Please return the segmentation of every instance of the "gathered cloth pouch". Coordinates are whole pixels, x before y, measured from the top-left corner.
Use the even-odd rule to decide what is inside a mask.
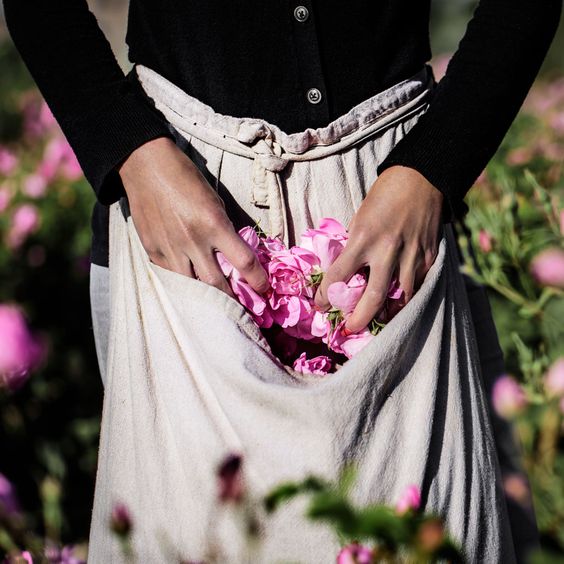
[[[97,477],[89,549],[89,564],[126,562],[108,524],[116,502],[126,503],[133,519],[133,547],[138,563],[175,562],[204,559],[211,537],[220,562],[278,562],[333,563],[341,545],[330,527],[305,518],[306,496],[291,499],[271,515],[263,515],[259,546],[250,558],[232,510],[217,510],[216,468],[228,453],[241,453],[246,490],[256,499],[283,481],[300,480],[311,474],[334,481],[345,464],[353,461],[358,471],[350,496],[357,505],[381,502],[394,505],[409,484],[420,486],[423,510],[441,513],[451,536],[459,542],[468,561],[511,564],[515,556],[478,358],[475,335],[451,224],[443,227],[436,259],[415,296],[371,342],[337,371],[322,377],[298,373],[278,360],[249,313],[237,301],[211,285],[159,267],[149,260],[132,222],[125,198],[110,207],[110,256],[111,320]],[[363,102],[325,127],[288,134],[264,120],[221,115],[146,66],[135,66],[141,85],[178,135],[178,142],[219,193],[236,228],[258,222],[264,231],[290,245],[298,243],[301,232],[329,216],[347,226],[374,181],[377,166],[427,109],[435,83],[430,67]]]

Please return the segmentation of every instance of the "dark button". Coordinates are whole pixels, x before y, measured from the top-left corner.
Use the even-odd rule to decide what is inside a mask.
[[[308,18],[309,17],[309,13],[308,9],[304,6],[297,6],[294,11],[294,16],[298,22],[305,22]]]
[[[320,91],[316,88],[312,88],[307,91],[307,98],[310,103],[315,104],[319,103],[321,101],[322,95]]]

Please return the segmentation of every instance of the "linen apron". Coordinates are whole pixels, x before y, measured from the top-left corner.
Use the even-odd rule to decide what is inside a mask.
[[[515,555],[480,367],[475,333],[451,224],[444,225],[436,259],[417,293],[376,338],[335,373],[322,377],[300,374],[278,362],[256,324],[241,304],[216,288],[150,263],[132,223],[125,198],[110,209],[110,329],[98,466],[88,559],[91,564],[123,562],[120,547],[107,526],[114,502],[125,502],[132,514],[134,551],[140,563],[205,559],[209,536],[213,536],[219,562],[283,562],[326,563],[334,561],[340,545],[330,528],[304,518],[307,497],[295,498],[264,520],[259,550],[249,557],[229,510],[216,512],[216,466],[230,451],[242,454],[246,488],[256,499],[284,480],[299,480],[310,474],[334,480],[345,463],[355,461],[358,473],[351,497],[359,505],[378,502],[394,504],[409,483],[421,487],[423,510],[440,512],[452,537],[460,543],[468,561],[511,564]],[[325,127],[289,134],[263,120],[220,115],[149,68],[136,65],[140,83],[178,135],[180,145],[205,174],[224,201],[236,229],[257,222],[268,233],[292,244],[323,217],[334,217],[347,226],[375,179],[376,167],[426,110],[435,84],[430,67],[364,101]]]

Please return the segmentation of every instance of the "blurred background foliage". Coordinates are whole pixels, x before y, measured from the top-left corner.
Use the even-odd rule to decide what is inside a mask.
[[[95,199],[56,123],[52,119],[6,32],[0,7],[0,304],[18,304],[43,351],[26,381],[12,390],[0,381],[0,479],[0,508],[14,491],[26,524],[13,532],[27,543],[37,542],[24,531],[65,543],[85,543],[88,537],[96,464],[99,424],[103,392],[96,362],[89,306],[88,283],[91,208]],[[546,395],[545,373],[564,353],[564,299],[560,288],[543,282],[531,269],[532,260],[546,247],[562,248],[564,171],[564,30],[562,24],[539,76],[509,134],[468,197],[471,210],[467,222],[471,232],[461,234],[461,241],[472,240],[477,254],[475,263],[468,254],[467,269],[487,286],[509,371],[527,394],[527,408],[514,409],[518,431],[525,449],[525,464],[530,476],[544,545],[552,554],[553,562],[564,561],[564,444],[561,411],[564,407]],[[432,4],[432,40],[435,66],[439,75],[462,35],[477,2],[466,0],[434,0]],[[125,43],[127,2],[115,0],[93,0],[89,2],[125,71],[128,66]],[[0,528],[0,553],[11,546]]]

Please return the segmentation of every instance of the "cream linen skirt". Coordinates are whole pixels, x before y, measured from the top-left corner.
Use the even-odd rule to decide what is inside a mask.
[[[151,264],[133,226],[125,199],[110,206],[110,289],[108,348],[102,355],[105,391],[89,555],[90,564],[123,562],[120,547],[107,526],[112,507],[121,500],[129,507],[134,524],[133,543],[138,563],[176,562],[203,559],[212,530],[222,563],[247,562],[240,535],[229,513],[215,514],[216,467],[227,453],[240,452],[248,491],[256,498],[283,480],[299,480],[310,473],[333,480],[346,462],[355,461],[359,475],[351,494],[355,503],[396,502],[407,484],[421,487],[423,509],[443,514],[449,532],[460,543],[469,562],[512,564],[516,559],[476,337],[465,283],[461,274],[452,224],[445,225],[436,260],[415,296],[370,344],[335,373],[319,379],[299,374],[281,364],[242,305],[216,288]],[[144,89],[169,122],[179,144],[218,191],[236,228],[258,222],[266,232],[294,245],[301,232],[325,217],[334,217],[347,226],[375,179],[377,166],[426,111],[435,82],[430,67],[357,105],[325,127],[288,134],[264,120],[221,115],[145,66],[137,65],[136,71]],[[304,518],[305,498],[296,498],[264,520],[259,551],[252,556],[251,562],[333,563],[340,546],[330,529]]]

